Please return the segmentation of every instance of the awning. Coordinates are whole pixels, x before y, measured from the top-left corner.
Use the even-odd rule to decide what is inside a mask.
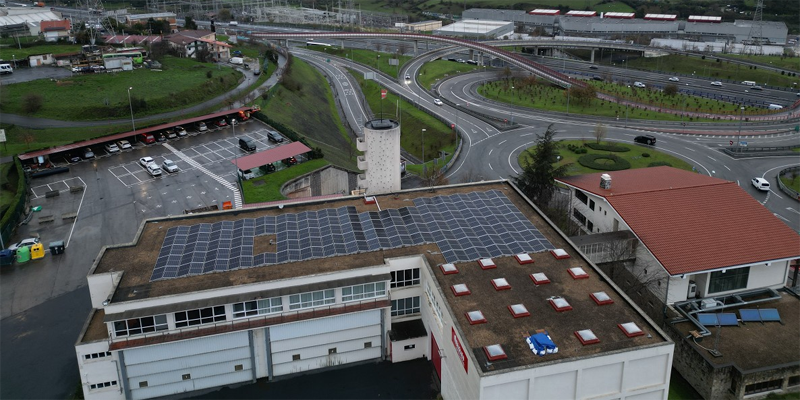
[[[312,150],[301,142],[293,142],[291,143],[243,157],[238,158],[231,161],[238,169],[243,171],[259,167],[278,161],[311,151]]]

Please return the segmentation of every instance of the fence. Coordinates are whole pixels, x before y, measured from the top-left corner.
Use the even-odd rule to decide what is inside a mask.
[[[17,181],[16,194],[8,208],[0,221],[1,230],[0,231],[0,242],[2,248],[8,247],[11,238],[20,220],[24,213],[28,198],[27,189],[27,178],[23,170],[22,165],[18,158],[14,156],[14,161],[10,171],[8,171],[9,177],[13,176],[15,173],[18,178]]]
[[[782,170],[778,173],[777,178],[778,185],[781,190],[785,193],[789,195],[796,200],[800,202],[800,193],[789,187],[785,185],[780,178],[786,176],[790,178],[794,175],[800,175],[800,167],[791,167]]]

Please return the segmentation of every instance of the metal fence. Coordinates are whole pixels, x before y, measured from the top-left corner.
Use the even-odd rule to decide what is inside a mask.
[[[781,190],[785,193],[789,195],[796,200],[800,202],[800,193],[789,187],[785,185],[781,179],[781,177],[789,177],[791,180],[791,176],[800,175],[800,167],[791,167],[782,170],[778,173],[777,178],[778,185]]]

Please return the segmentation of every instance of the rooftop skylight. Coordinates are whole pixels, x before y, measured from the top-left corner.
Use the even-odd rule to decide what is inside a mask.
[[[478,261],[478,262],[481,268],[484,270],[496,268],[496,264],[494,262],[491,258],[485,258]]]
[[[556,311],[561,312],[565,311],[572,310],[572,309],[571,305],[567,302],[567,300],[561,297],[557,297],[557,298],[550,299],[549,301],[551,305]]]
[[[574,278],[572,279],[586,279],[590,276],[580,267],[574,267],[568,269],[569,274]]]
[[[537,285],[545,284],[550,283],[550,281],[547,276],[543,273],[539,273],[529,274],[534,283]]]
[[[457,268],[454,264],[450,263],[446,263],[448,264],[444,264],[440,265],[440,269],[441,269],[444,275],[453,274],[455,274],[459,272]]]
[[[629,323],[618,324],[618,326],[623,332],[626,336],[631,337],[640,336],[645,334],[634,322],[627,322]]]
[[[514,255],[519,264],[523,265],[533,263],[534,261],[527,253],[524,253],[520,254]]]
[[[519,318],[523,317],[530,316],[530,312],[527,309],[523,304],[514,304],[516,305],[511,305],[507,306],[507,307],[514,317],[515,318]]]
[[[508,358],[500,344],[493,344],[495,345],[484,346],[484,351],[488,359],[491,361],[499,360]]]
[[[485,323],[487,322],[482,312],[478,310],[474,311],[472,311],[465,313],[465,315],[470,325]]]
[[[603,291],[599,291],[601,292],[595,292],[590,294],[590,297],[599,305],[613,304],[613,300]]]
[[[375,204],[376,202],[376,198],[373,196],[368,196],[364,198],[364,204]]]
[[[452,286],[451,287],[451,288],[455,296],[462,296],[471,294],[471,292],[468,288],[466,284],[457,284]]]
[[[584,329],[586,330],[582,330],[574,332],[575,335],[583,345],[593,344],[595,343],[599,343],[600,341],[593,332],[589,329]]]
[[[557,259],[563,259],[570,258],[569,254],[564,250],[562,249],[555,249],[550,251],[551,254]]]
[[[492,284],[497,291],[511,289],[511,287],[507,280],[504,278],[498,278],[492,280]]]

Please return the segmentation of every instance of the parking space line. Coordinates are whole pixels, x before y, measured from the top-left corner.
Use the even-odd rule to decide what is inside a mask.
[[[243,207],[243,205],[241,193],[236,185],[229,182],[222,177],[213,173],[205,168],[194,160],[168,144],[164,144],[164,147],[180,158],[192,165],[199,170],[232,191],[234,195],[234,208],[238,209]]]

